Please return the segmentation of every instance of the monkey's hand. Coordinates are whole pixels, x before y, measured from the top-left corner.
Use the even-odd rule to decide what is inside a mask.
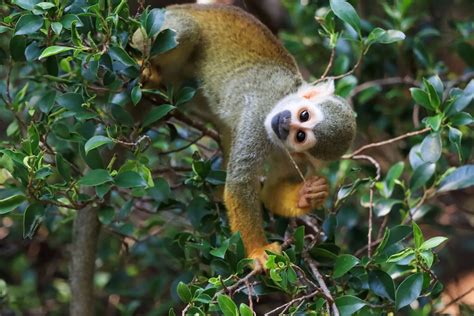
[[[260,270],[258,271],[266,270],[265,265],[265,264],[268,259],[268,255],[266,252],[267,250],[274,253],[280,254],[281,252],[281,247],[279,243],[275,242],[270,244],[269,244],[262,247],[256,248],[251,251],[248,256],[249,258],[254,259],[254,262],[252,266],[254,270],[255,269]]]
[[[318,207],[322,205],[329,194],[327,182],[324,177],[313,176],[307,179],[301,188],[299,192],[299,198],[297,203],[297,207],[302,208],[306,208],[310,207],[313,208]]]

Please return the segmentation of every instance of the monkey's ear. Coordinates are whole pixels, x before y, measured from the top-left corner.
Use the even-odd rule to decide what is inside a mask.
[[[304,98],[311,100],[312,100],[323,97],[333,95],[335,91],[334,79],[329,79],[325,81],[314,85],[305,85],[298,90],[298,94]]]

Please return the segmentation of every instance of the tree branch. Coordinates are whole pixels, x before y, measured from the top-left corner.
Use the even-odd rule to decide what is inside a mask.
[[[69,270],[69,281],[71,289],[72,299],[70,305],[70,316],[91,316],[95,315],[94,305],[94,285],[93,281],[95,266],[96,252],[98,237],[100,229],[100,225],[97,214],[98,210],[98,206],[89,206],[77,211],[73,226],[73,237],[71,253],[71,258]]]

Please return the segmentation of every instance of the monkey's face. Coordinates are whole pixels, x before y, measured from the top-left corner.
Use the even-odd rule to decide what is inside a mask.
[[[266,117],[265,126],[270,139],[278,145],[286,147],[291,152],[306,152],[318,159],[331,160],[339,158],[349,147],[355,134],[355,115],[348,103],[343,99],[334,95],[334,86],[332,81],[314,86],[304,86],[297,92],[287,96],[280,101]]]
[[[317,141],[314,133],[313,128],[324,119],[324,115],[321,110],[316,104],[296,98],[288,98],[285,102],[278,105],[273,110],[267,117],[266,127],[271,139],[277,143],[282,144],[292,152],[303,152],[315,146]]]

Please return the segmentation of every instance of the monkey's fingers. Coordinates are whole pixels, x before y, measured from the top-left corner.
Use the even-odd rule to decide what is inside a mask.
[[[313,193],[307,194],[304,196],[305,198],[310,200],[323,199],[327,197],[328,195],[329,194],[325,191],[323,192]]]
[[[314,176],[307,178],[305,181],[305,183],[314,184],[326,184],[327,182],[326,178],[325,177]]]
[[[312,193],[327,192],[328,194],[329,189],[327,185],[316,185],[309,187],[305,188],[304,193],[305,194]]]

